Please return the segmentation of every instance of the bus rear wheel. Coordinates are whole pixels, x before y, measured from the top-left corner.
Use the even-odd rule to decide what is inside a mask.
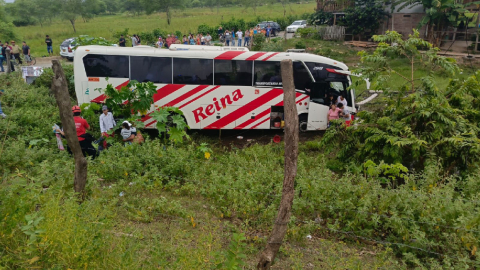
[[[303,114],[299,116],[299,132],[301,132],[302,133],[307,131],[308,125],[308,116],[307,114]]]

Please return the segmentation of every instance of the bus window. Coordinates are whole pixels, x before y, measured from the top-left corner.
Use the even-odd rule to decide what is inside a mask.
[[[201,59],[179,58],[173,58],[173,84],[186,84],[209,85],[213,85],[213,60],[209,59]]]
[[[253,63],[252,61],[234,60],[215,60],[215,70],[214,77],[215,85],[229,85],[248,86],[252,86],[252,67]]]
[[[308,71],[303,64],[304,63],[298,62],[293,62],[293,75],[294,79],[295,89],[300,90],[305,90],[306,88],[310,89],[311,87],[312,80]]]
[[[257,86],[282,86],[282,83],[280,67],[280,62],[276,61],[254,61],[254,84]]]
[[[130,56],[131,71],[131,75],[130,79],[135,80],[139,82],[150,82],[157,83],[168,84],[172,83],[172,59],[164,57],[157,57],[135,56]]]
[[[124,78],[129,78],[129,56],[105,55],[98,55],[90,54],[83,57],[83,61],[87,77],[101,77]]]

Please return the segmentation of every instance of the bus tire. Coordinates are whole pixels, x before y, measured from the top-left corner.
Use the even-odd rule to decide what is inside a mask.
[[[308,125],[308,114],[301,114],[299,117],[299,132],[302,133],[307,131]]]

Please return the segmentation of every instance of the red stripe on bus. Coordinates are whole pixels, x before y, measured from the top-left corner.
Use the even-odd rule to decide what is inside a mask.
[[[270,119],[271,118],[266,118],[266,119],[258,123],[250,128],[251,129],[253,129],[264,123]]]
[[[216,57],[213,59],[220,60],[231,60],[239,55],[244,53],[244,51],[227,51]]]
[[[186,85],[174,84],[168,84],[164,86],[158,89],[157,88],[157,93],[153,95],[153,97],[154,103],[166,97],[185,86]]]
[[[268,92],[254,100],[250,102],[218,120],[203,129],[220,129],[225,126],[242,117],[248,113],[254,110],[270,101],[283,93],[283,89],[273,89]]]
[[[211,89],[207,91],[193,99],[182,105],[178,107],[180,109],[191,103],[196,100],[215,90],[221,86],[216,86]]]
[[[183,101],[196,93],[201,91],[210,86],[208,85],[200,85],[191,90],[177,98],[162,106],[163,107],[170,107],[174,106],[182,101]]]
[[[297,103],[297,104],[308,98],[309,96],[308,95],[304,97],[295,103]]]
[[[91,100],[91,102],[99,103],[103,103],[105,101],[106,97],[106,95],[104,94],[99,95],[101,96],[96,97],[96,98]],[[128,79],[127,81],[115,87],[116,90],[120,90],[122,87],[127,86],[130,81]]]
[[[262,60],[263,61],[265,61],[278,54],[279,53],[274,53],[270,55]]]
[[[271,111],[271,107],[262,112],[256,115],[255,114],[255,119],[249,119],[243,123],[239,125],[238,125],[233,129],[242,129],[256,121],[260,118],[270,113]],[[283,106],[283,101],[280,102],[274,105],[275,106]],[[296,98],[300,97],[302,94],[297,92],[296,94]]]
[[[255,54],[245,59],[247,61],[251,61],[256,60],[267,53],[263,52],[258,52],[260,53],[255,53]]]
[[[171,94],[185,86],[186,85],[172,84],[168,84],[164,86],[158,89],[157,88],[157,93],[153,95],[154,102],[152,103],[156,104],[155,103]],[[144,116],[141,121],[144,122],[152,118],[149,116],[153,111]]]

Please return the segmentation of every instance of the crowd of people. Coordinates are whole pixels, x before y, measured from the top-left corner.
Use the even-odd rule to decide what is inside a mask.
[[[236,30],[225,30],[221,27],[218,28],[217,32],[220,42],[225,46],[230,46],[247,47],[251,45],[251,41],[254,35],[259,34],[263,34],[268,38],[274,34],[274,30],[269,24],[266,28],[254,27],[243,31],[240,29]],[[213,39],[210,33],[206,33],[206,36],[200,33],[196,34],[183,35],[183,37],[180,37],[172,33],[167,35],[167,37],[160,36],[155,44],[155,48],[168,48],[173,44],[196,45],[200,45],[209,46],[213,45]],[[136,34],[127,37],[131,39],[132,47],[142,45],[140,36]],[[124,35],[121,35],[118,43],[120,47],[126,47],[126,41]]]
[[[99,117],[99,124],[101,133],[101,137],[99,139],[95,140],[93,136],[85,131],[92,129],[85,119],[81,117],[81,108],[76,105],[72,107],[77,137],[84,156],[90,156],[94,158],[98,156],[100,151],[107,149],[110,145],[106,139],[114,137],[115,133],[113,131],[116,126],[116,121],[106,105],[102,106],[102,112]],[[123,121],[121,126],[122,128],[120,134],[125,145],[136,143],[142,143],[144,140],[142,134],[133,127],[131,123],[127,121]],[[53,128],[55,133],[60,134],[65,138],[65,132],[56,125]],[[63,146],[59,140],[59,149],[64,150]],[[67,151],[71,154],[71,149],[67,146]],[[98,144],[98,149],[93,146],[93,144]]]
[[[21,56],[22,54],[27,64],[30,64],[31,61],[30,48],[24,40],[22,43],[22,47],[19,46],[16,42],[12,40],[13,41],[3,43],[0,40],[0,48],[1,52],[0,59],[0,72],[5,72],[3,65],[4,62],[7,62],[7,50],[10,50],[10,65],[11,71],[15,71],[14,62],[15,61],[16,61],[20,64],[24,64],[23,63]]]
[[[328,126],[330,126],[330,121],[333,120],[337,120],[341,119],[341,120],[345,121],[346,126],[350,126],[351,120],[352,120],[351,115],[347,108],[347,101],[343,95],[337,96],[339,97],[335,100],[333,95],[331,95],[327,98],[327,102],[329,102],[329,106],[330,108],[328,112]]]

